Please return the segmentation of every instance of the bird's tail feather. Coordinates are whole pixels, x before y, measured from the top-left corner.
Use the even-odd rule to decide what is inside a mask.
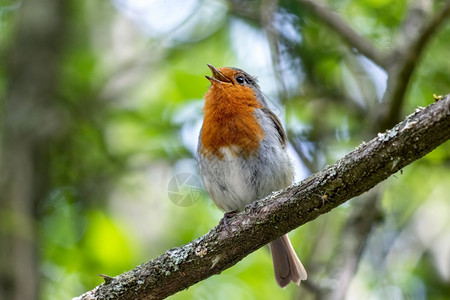
[[[291,281],[298,285],[300,284],[301,280],[307,280],[307,275],[306,271],[301,262],[297,256],[294,250],[287,234],[274,241],[269,244],[272,255],[275,277],[277,282],[280,287],[285,288]]]

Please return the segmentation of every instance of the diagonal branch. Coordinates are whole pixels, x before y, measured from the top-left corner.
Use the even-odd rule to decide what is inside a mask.
[[[105,283],[74,299],[78,300],[91,299],[160,299],[173,294],[215,274],[219,273],[235,264],[249,254],[271,241],[335,208],[346,201],[369,190],[377,184],[407,165],[425,155],[450,138],[450,95],[426,108],[419,109],[392,129],[361,145],[333,165],[286,189],[274,193],[264,199],[256,201],[242,212],[227,219],[228,231],[221,224],[206,234],[186,245],[168,250],[165,254],[113,278],[106,277]]]
[[[373,44],[370,40],[359,34],[344,20],[341,18],[329,8],[322,1],[314,0],[298,0],[296,1],[311,12],[326,25],[340,35],[349,45],[357,50],[357,51],[371,60],[380,67],[386,70],[388,67],[388,63],[386,55]]]
[[[418,64],[419,59],[430,40],[441,26],[450,16],[450,1],[447,1],[445,5],[431,18],[425,18],[422,24],[411,25],[410,22],[405,22],[405,27],[410,27],[410,29],[402,29],[403,33],[411,32],[415,32],[414,37],[403,37],[398,39],[403,40],[390,55],[389,61],[391,66],[388,71],[389,75],[388,85],[382,101],[383,105],[381,107],[380,112],[374,121],[375,123],[379,124],[378,129],[383,130],[392,126],[399,121],[402,106],[411,77]]]
[[[398,31],[396,40],[398,41],[398,45],[405,44],[405,41],[407,41],[414,37],[422,24],[424,24],[424,20],[430,16],[431,8],[432,10],[433,0],[412,0],[410,6],[406,15],[403,20],[402,24],[399,31]]]

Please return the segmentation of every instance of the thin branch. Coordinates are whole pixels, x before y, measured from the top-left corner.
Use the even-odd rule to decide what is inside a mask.
[[[357,50],[357,51],[371,60],[380,67],[386,70],[388,66],[387,56],[374,44],[370,40],[359,34],[344,20],[335,13],[321,1],[317,0],[297,0],[297,2],[314,14],[314,16],[341,36],[349,45]]]
[[[382,101],[384,105],[381,107],[380,112],[374,120],[374,123],[379,124],[378,130],[384,130],[394,125],[400,118],[401,109],[406,95],[406,91],[412,75],[418,64],[419,59],[429,41],[444,22],[450,15],[450,1],[447,1],[445,5],[432,17],[419,26],[414,26],[414,28],[418,28],[414,37],[409,39],[403,38],[407,43],[398,45],[396,50],[392,52],[390,59],[391,63],[390,65],[388,85]],[[411,30],[402,29],[403,32],[410,32]]]
[[[261,15],[259,12],[258,8],[258,4],[255,2],[250,1],[232,0],[228,0],[230,11],[235,14],[243,18],[245,18],[254,22],[261,23],[260,19]]]
[[[272,64],[274,71],[274,76],[276,81],[278,94],[278,98],[282,101],[287,99],[287,92],[285,83],[283,79],[281,67],[281,61],[283,57],[282,53],[280,53],[280,44],[279,37],[280,33],[275,27],[275,18],[278,8],[278,1],[274,0],[263,0],[261,3],[261,19],[262,27],[266,34],[266,36],[270,50]]]
[[[445,98],[425,108],[421,108],[390,130],[363,144],[333,165],[284,190],[273,193],[269,196],[246,207],[244,211],[227,219],[228,231],[221,223],[211,231],[186,245],[168,250],[166,253],[132,270],[117,276],[81,296],[73,299],[79,300],[90,299],[162,299],[232,266],[249,254],[271,241],[335,208],[346,201],[369,190],[377,184],[407,165],[425,155],[450,138],[450,95]],[[316,195],[327,195],[322,198]]]
[[[302,148],[301,147],[301,140],[299,136],[295,137],[294,134],[289,134],[288,137],[293,137],[289,139],[289,140],[295,151],[298,156],[304,165],[308,170],[311,173],[309,174],[314,173],[318,171],[318,166],[317,168],[312,159],[311,161],[304,152]]]
[[[430,16],[431,11],[433,2],[432,0],[413,0],[403,21],[403,23],[397,37],[398,43],[399,45],[406,44],[405,41],[414,37],[417,31],[424,22],[425,19]]]

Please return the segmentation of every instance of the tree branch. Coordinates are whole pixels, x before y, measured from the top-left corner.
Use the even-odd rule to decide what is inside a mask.
[[[273,193],[269,196],[250,205],[243,212],[230,217],[227,221],[229,232],[220,224],[206,234],[186,245],[168,250],[165,254],[113,278],[108,278],[107,282],[74,299],[78,300],[91,299],[160,299],[173,294],[215,274],[219,273],[237,263],[247,255],[282,235],[328,212],[348,200],[369,190],[377,184],[407,165],[425,155],[450,138],[450,95],[425,108],[418,109],[392,129],[361,145],[333,165],[284,190]]]
[[[405,34],[414,32],[415,34],[411,37],[404,36],[398,39],[402,41],[390,55],[389,62],[390,67],[388,71],[389,77],[387,89],[383,97],[381,108],[378,115],[374,120],[375,125],[379,123],[378,130],[384,130],[394,125],[400,119],[400,115],[403,102],[406,95],[406,91],[412,75],[418,64],[417,63],[426,46],[433,35],[450,15],[450,1],[447,1],[445,5],[431,18],[425,18],[421,24],[412,25],[410,20],[406,22],[404,27],[401,32]],[[420,18],[414,18],[420,21]]]
[[[349,45],[357,50],[357,51],[371,60],[383,69],[388,69],[388,63],[386,55],[380,50],[368,39],[354,31],[352,27],[329,8],[322,1],[302,0],[298,0],[296,1],[311,12],[326,25],[340,35]]]

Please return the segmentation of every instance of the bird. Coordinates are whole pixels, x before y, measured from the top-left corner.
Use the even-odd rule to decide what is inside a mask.
[[[279,118],[270,110],[259,86],[256,78],[239,68],[231,67],[216,68],[208,64],[213,76],[205,76],[211,84],[204,97],[203,122],[198,139],[197,156],[199,171],[204,186],[210,196],[215,203],[225,214],[242,211],[248,205],[272,192],[285,188],[292,184],[294,176],[293,166],[286,149],[287,143],[287,137]],[[291,281],[298,285],[303,280],[307,280],[307,273],[295,252],[287,234],[269,243],[272,257],[276,282],[281,288],[285,288]]]

